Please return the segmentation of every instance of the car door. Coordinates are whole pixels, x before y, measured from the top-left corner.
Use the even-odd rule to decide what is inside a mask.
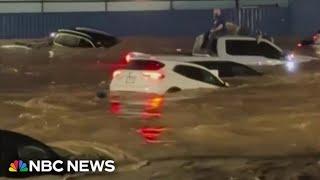
[[[263,65],[274,65],[283,64],[284,62],[282,55],[283,54],[282,51],[281,51],[268,42],[269,41],[261,40],[263,41],[259,42],[257,51],[260,56],[263,57],[262,61]]]
[[[205,70],[197,67],[185,65],[178,65],[174,67],[173,71],[178,74],[177,78],[175,83],[178,83],[178,87],[181,87],[185,89],[204,88],[216,88],[220,86],[224,86],[224,85],[221,81],[208,71]]]

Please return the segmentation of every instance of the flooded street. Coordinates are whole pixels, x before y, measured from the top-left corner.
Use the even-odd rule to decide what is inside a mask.
[[[96,61],[71,61],[67,63],[52,63],[50,59],[44,59],[46,51],[39,50],[39,54],[28,60],[16,54],[10,63],[10,57],[1,56],[0,99],[0,128],[28,135],[53,147],[63,154],[69,153],[75,156],[91,158],[108,157],[112,158],[119,164],[120,172],[107,178],[124,179],[134,176],[138,179],[165,179],[168,175],[174,179],[182,178],[187,179],[263,179],[290,179],[302,177],[320,177],[319,155],[320,149],[320,95],[320,63],[316,61],[301,65],[298,72],[287,74],[276,68],[261,77],[237,78],[225,79],[232,86],[227,89],[212,90],[204,89],[180,92],[159,97],[137,94],[111,95],[107,92],[107,98],[97,98],[96,94],[101,88],[108,86],[110,71],[115,63],[105,64],[96,69]],[[25,63],[13,65],[17,59],[24,59]],[[35,54],[28,54],[29,59]],[[202,173],[196,173],[199,169]]]

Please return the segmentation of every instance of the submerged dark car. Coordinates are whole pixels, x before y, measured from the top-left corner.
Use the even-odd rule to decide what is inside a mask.
[[[68,47],[77,48],[75,47],[84,48],[109,48],[117,44],[119,41],[117,38],[112,35],[102,31],[94,29],[82,27],[77,27],[73,29],[59,29],[57,33],[52,33],[51,37],[53,45],[63,46]]]
[[[71,29],[59,29],[56,33],[51,33],[50,37],[51,37],[50,41],[51,47],[49,53],[49,57],[52,58],[71,59],[79,61],[79,60],[83,59],[87,61],[91,59],[96,61],[97,60],[101,61],[110,58],[107,52],[110,48],[116,45],[120,42],[116,37],[110,34],[103,31],[90,28],[82,27],[78,27]]]
[[[263,74],[245,65],[238,63],[230,61],[196,61],[192,63],[194,63],[205,67],[208,69],[213,70],[218,70],[219,72],[219,77],[226,77],[245,76],[260,76]]]
[[[312,35],[312,37],[307,38],[301,41],[297,44],[298,47],[302,47],[309,46],[320,45],[320,30],[318,31]]]

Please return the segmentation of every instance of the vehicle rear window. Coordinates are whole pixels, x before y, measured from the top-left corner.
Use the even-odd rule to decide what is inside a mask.
[[[158,70],[164,67],[165,65],[162,63],[158,61],[148,60],[134,60],[130,62],[129,62],[127,66],[126,65],[126,69],[135,70]]]

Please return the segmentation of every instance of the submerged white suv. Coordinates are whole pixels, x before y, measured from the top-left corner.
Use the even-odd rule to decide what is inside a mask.
[[[131,60],[125,68],[114,71],[112,80],[110,86],[110,92],[118,91],[139,92],[160,94],[164,94],[167,92],[174,92],[186,89],[209,88],[214,88],[225,87],[229,85],[221,80],[218,76],[218,71],[214,70],[210,70],[197,64],[178,62],[171,61],[151,60],[143,60]]]

